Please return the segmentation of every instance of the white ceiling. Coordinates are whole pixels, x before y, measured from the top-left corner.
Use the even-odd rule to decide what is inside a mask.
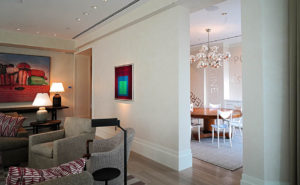
[[[201,43],[207,42],[207,34],[205,30],[207,28],[212,29],[210,36],[210,40],[212,41],[236,36],[241,35],[241,9],[240,0],[226,0],[226,1],[190,14],[190,43],[192,46]],[[228,15],[221,15],[226,12]]]
[[[57,38],[70,39],[81,32],[105,18],[125,6],[134,1],[135,0],[107,0],[105,3],[105,0],[0,0],[0,29],[12,31],[16,31],[24,33],[37,34],[44,36],[57,37]],[[144,0],[140,0],[135,6],[146,1]],[[83,15],[85,11],[90,15]],[[97,9],[93,9],[92,6],[97,6]],[[80,23],[75,19],[80,18]]]

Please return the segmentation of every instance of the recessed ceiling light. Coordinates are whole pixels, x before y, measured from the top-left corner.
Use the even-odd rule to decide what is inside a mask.
[[[95,9],[99,8],[97,6],[92,6],[91,8]]]
[[[76,18],[76,21],[79,22],[82,20],[80,18]]]
[[[22,30],[20,28],[16,28],[17,32],[18,31]]]
[[[224,13],[220,14],[224,16],[228,14],[227,12],[223,12]]]
[[[83,12],[83,16],[84,15],[86,16],[90,14],[87,12]]]
[[[107,0],[102,0],[105,2],[107,2]]]

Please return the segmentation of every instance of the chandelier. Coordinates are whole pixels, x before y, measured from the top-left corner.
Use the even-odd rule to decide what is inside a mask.
[[[191,55],[190,58],[190,60],[191,64],[198,61],[197,68],[204,68],[208,66],[215,68],[218,68],[223,65],[224,62],[228,62],[231,56],[229,52],[223,53],[218,53],[219,46],[214,46],[210,47],[209,42],[209,34],[211,30],[212,29],[206,29],[206,31],[208,34],[208,40],[207,45],[202,45],[199,51],[200,52],[195,55]]]

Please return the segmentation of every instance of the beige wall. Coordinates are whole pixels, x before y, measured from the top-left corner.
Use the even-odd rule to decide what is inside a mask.
[[[75,94],[74,111],[74,116],[78,117],[82,117],[89,118],[91,117],[91,56],[87,55],[78,54],[76,55],[75,56],[75,81],[74,90]]]
[[[7,53],[25,54],[43,56],[47,56],[51,57],[50,68],[50,84],[53,82],[63,82],[64,87],[66,92],[61,93],[62,99],[62,104],[71,107],[68,109],[63,110],[58,112],[58,119],[62,119],[67,116],[72,116],[73,112],[73,99],[74,97],[73,92],[73,88],[68,88],[69,86],[73,87],[74,61],[73,54],[68,54],[60,52],[42,50],[32,49],[20,48],[0,46],[0,52]],[[8,107],[32,105],[32,102],[21,102],[19,103],[0,103],[0,107]],[[31,114],[25,114],[26,117],[28,117],[24,125],[28,125],[29,122],[35,120],[35,114],[33,113]],[[50,93],[51,101],[54,94]]]

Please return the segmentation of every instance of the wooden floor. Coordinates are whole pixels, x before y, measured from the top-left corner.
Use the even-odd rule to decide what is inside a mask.
[[[197,159],[193,159],[193,167],[179,172],[173,170],[140,155],[131,151],[128,167],[128,172],[141,180],[149,185],[239,185],[242,172],[242,168],[232,172],[216,166]]]

